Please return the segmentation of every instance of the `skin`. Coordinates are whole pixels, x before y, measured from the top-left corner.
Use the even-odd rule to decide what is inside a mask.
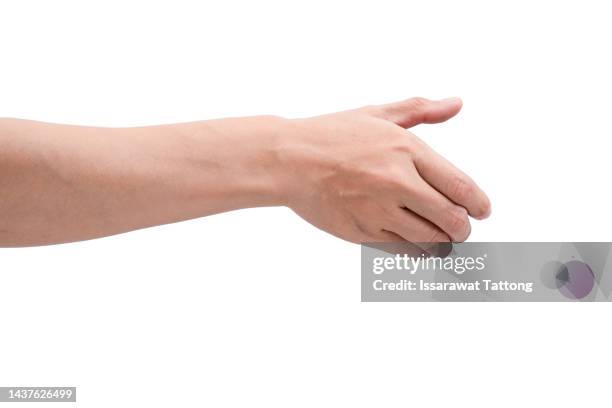
[[[353,242],[463,242],[470,233],[469,216],[480,219],[490,215],[490,201],[473,181],[406,129],[422,123],[438,123],[453,117],[462,107],[458,97],[437,101],[414,98],[404,101],[309,118],[292,120],[271,116],[222,119],[160,126],[125,128],[102,128],[62,125],[15,119],[0,119],[0,246],[29,246],[84,240],[236,209],[263,206],[288,206],[310,223],[338,237]]]

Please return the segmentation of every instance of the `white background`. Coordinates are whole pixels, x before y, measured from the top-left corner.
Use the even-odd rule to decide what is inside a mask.
[[[153,124],[262,113],[298,117],[418,96],[464,98],[464,112],[450,122],[413,130],[478,181],[493,200],[493,217],[473,225],[472,241],[610,241],[610,114],[612,95],[610,44],[612,28],[606,2],[378,1],[374,2],[290,1],[16,1],[0,2],[0,115],[79,124],[118,126]],[[611,307],[607,304],[360,304],[359,248],[310,227],[286,208],[267,208],[236,212],[92,241],[51,247],[0,250],[0,385],[77,385],[79,407],[251,407],[372,407],[599,406],[609,401]]]

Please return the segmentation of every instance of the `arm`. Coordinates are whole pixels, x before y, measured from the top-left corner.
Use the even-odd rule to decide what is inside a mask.
[[[404,129],[423,122],[439,122],[454,116],[460,108],[460,101],[455,99],[438,102],[413,99],[395,104],[370,107],[307,119],[290,120],[274,117],[233,118],[162,126],[126,128],[101,128],[61,125],[14,119],[0,119],[0,246],[40,245],[81,240],[248,207],[286,205],[313,224],[337,236],[355,242],[400,240],[421,241],[464,240],[469,233],[468,213],[481,219],[489,214],[489,201],[470,179]]]

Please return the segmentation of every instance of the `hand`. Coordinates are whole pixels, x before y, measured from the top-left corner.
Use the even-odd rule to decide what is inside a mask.
[[[290,121],[291,135],[283,140],[281,149],[284,169],[292,176],[286,200],[289,207],[310,223],[343,239],[357,243],[410,241],[415,242],[460,242],[466,240],[471,230],[468,215],[478,219],[486,218],[490,213],[490,200],[471,179],[438,154],[412,133],[405,130],[421,123],[438,123],[448,120],[459,112],[463,103],[457,97],[434,102],[418,97],[401,102],[364,108],[311,118]]]

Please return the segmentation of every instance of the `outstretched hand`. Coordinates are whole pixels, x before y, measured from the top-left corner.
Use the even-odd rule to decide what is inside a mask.
[[[479,219],[486,218],[490,213],[490,201],[481,189],[465,174],[406,129],[422,123],[438,123],[450,119],[460,111],[462,103],[457,97],[434,102],[420,97],[404,101],[292,121],[292,136],[287,139],[283,148],[286,168],[296,177],[289,187],[288,204],[295,212],[314,225],[344,239],[355,242],[381,242],[396,241],[431,242],[464,241],[471,234],[469,216]]]

